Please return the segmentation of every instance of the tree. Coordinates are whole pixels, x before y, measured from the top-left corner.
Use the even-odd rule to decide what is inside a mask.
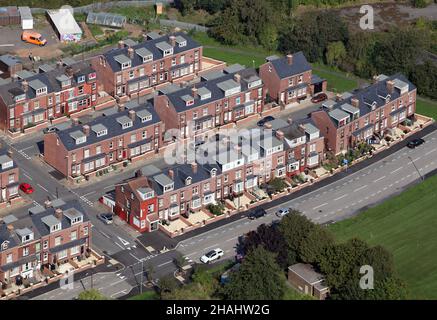
[[[209,35],[213,37],[224,44],[233,45],[237,44],[244,41],[243,34],[243,27],[239,19],[239,12],[237,4],[233,1],[232,4],[228,7],[212,22],[212,26],[208,31]]]
[[[159,281],[158,286],[158,290],[160,297],[160,299],[165,299],[165,298],[167,294],[171,294],[177,287],[176,281],[174,277],[170,276],[163,276]]]
[[[83,291],[79,294],[77,299],[80,300],[107,300],[108,298],[103,295],[96,289],[89,289],[91,290],[87,290]]]
[[[179,254],[173,259],[174,264],[178,267],[179,271],[179,272],[183,272],[183,268],[187,263],[187,262],[183,255]]]
[[[230,275],[229,282],[223,289],[225,298],[231,300],[277,300],[282,299],[285,291],[285,278],[280,268],[275,260],[275,254],[266,250],[261,246],[259,246],[250,251],[243,261],[239,269]]]
[[[336,41],[338,42],[331,42],[327,47],[326,56],[326,60],[329,65],[334,66],[338,66],[345,58],[347,54],[346,51],[344,44],[340,41]]]
[[[293,251],[289,250],[284,238],[277,224],[269,225],[262,224],[258,227],[256,231],[250,231],[242,241],[239,245],[243,254],[248,254],[252,250],[258,246],[261,245],[270,252],[277,253],[276,260],[278,264],[282,269],[286,269],[290,265],[296,263],[296,258]]]
[[[266,27],[262,29],[258,37],[260,45],[271,51],[273,51],[277,49],[278,43],[278,33],[276,27],[273,25],[267,25]]]

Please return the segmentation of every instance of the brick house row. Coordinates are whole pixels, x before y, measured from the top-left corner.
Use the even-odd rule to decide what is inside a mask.
[[[323,109],[311,113],[311,118],[320,130],[325,139],[326,146],[327,150],[337,154],[344,152],[353,147],[361,141],[369,142],[373,139],[380,139],[387,133],[405,121],[413,121],[416,108],[416,88],[407,78],[400,74],[397,74],[389,77],[382,75],[377,78],[375,83],[365,88],[352,93],[345,93],[335,101],[329,100],[324,102]]]
[[[180,129],[180,137],[199,136],[214,128],[243,119],[249,116],[258,114],[263,111],[265,94],[263,82],[258,75],[255,69],[247,69],[240,65],[232,65],[223,70],[204,74],[200,82],[190,86],[165,94],[160,94],[154,97],[154,107],[166,125],[166,129]]]
[[[18,190],[19,186],[19,169],[9,153],[5,150],[3,148],[0,152],[0,189],[1,187],[0,196],[0,207],[5,205],[14,198],[18,198],[19,196]]]
[[[6,131],[16,132],[38,124],[46,123],[50,120],[58,118],[66,115],[70,115],[85,109],[90,108],[96,105],[97,95],[97,75],[95,70],[88,64],[84,62],[79,62],[72,65],[62,65],[58,63],[57,67],[46,72],[41,72],[37,74],[30,73],[24,78],[13,78],[11,82],[0,85],[0,128]]]
[[[278,103],[286,105],[305,99],[307,96],[326,91],[327,85],[326,80],[320,78],[312,73],[312,68],[301,51],[293,54],[288,54],[284,57],[272,56],[266,58],[266,63],[260,66],[259,71],[260,76],[265,84],[268,94],[272,99]]]
[[[98,73],[101,82],[106,92],[115,97],[119,97],[123,101],[133,96],[151,93],[155,87],[165,83],[192,79],[197,72],[201,70],[202,58],[202,48],[199,44],[184,33],[179,32],[171,35],[152,35],[142,42],[138,44],[125,43],[121,41],[118,48],[109,51],[92,59],[92,64]]]
[[[91,247],[91,224],[84,210],[76,200],[66,203],[61,200],[55,200],[50,207],[44,208],[39,206],[29,210],[29,216],[19,219],[12,215],[4,217],[0,223],[0,281],[4,284],[13,283],[17,277],[26,278],[36,277],[44,267],[53,270],[60,264],[84,255]]]
[[[103,115],[86,124],[78,124],[66,129],[45,134],[44,139],[44,160],[50,165],[67,177],[77,177],[91,174],[115,164],[140,158],[155,154],[162,145],[162,138],[164,127],[158,115],[151,104],[139,104],[134,100],[125,105],[121,104],[118,112],[107,115]]]
[[[205,161],[174,165],[162,170],[152,166],[148,166],[138,171],[135,177],[117,185],[115,189],[115,203],[114,212],[140,232],[148,232],[157,230],[160,221],[178,219],[181,215],[186,216],[220,200],[230,197],[239,195],[269,181],[274,177],[291,177],[309,167],[318,166],[323,157],[323,140],[315,130],[308,118],[306,122],[291,124],[294,130],[299,132],[299,137],[291,136],[285,127],[273,133],[270,129],[252,130],[249,136],[231,137],[217,143],[216,152]],[[204,145],[198,149],[198,154],[204,154],[205,149],[212,150],[212,146]],[[318,157],[316,163],[314,157],[315,152]]]

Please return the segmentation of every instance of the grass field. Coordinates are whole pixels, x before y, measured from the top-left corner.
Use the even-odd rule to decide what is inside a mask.
[[[159,298],[158,294],[154,291],[146,291],[141,294],[134,296],[128,299],[129,300],[158,300]]]
[[[330,226],[330,228],[341,242],[356,236],[374,245],[381,244],[393,253],[397,271],[400,277],[406,281],[410,292],[410,299],[437,299],[437,213],[436,209],[437,199],[437,175],[405,191],[400,195],[390,199],[380,205],[365,212],[353,218],[342,221]]]
[[[433,119],[437,120],[437,101],[434,101],[419,97],[418,98],[416,102],[416,109],[417,113],[430,117],[435,118]]]

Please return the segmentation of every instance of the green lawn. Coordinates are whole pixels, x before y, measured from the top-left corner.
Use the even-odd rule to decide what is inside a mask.
[[[437,299],[437,213],[436,209],[437,199],[437,175],[426,180],[426,181],[407,190],[400,195],[390,199],[380,205],[365,212],[353,218],[342,221],[330,226],[330,228],[341,242],[356,236],[374,245],[381,244],[393,253],[397,270],[400,277],[405,280],[410,291],[410,299]]]
[[[429,100],[424,98],[418,97],[416,103],[416,112],[423,115],[434,118],[436,121],[437,119],[437,102],[435,101]]]
[[[129,300],[158,300],[159,298],[156,292],[154,291],[146,291],[141,294],[134,296],[128,299]]]
[[[328,83],[328,90],[335,92],[340,93],[353,90],[357,88],[359,84],[358,83],[358,78],[352,75],[347,74],[344,72],[335,69],[326,65],[318,63],[313,63],[313,73],[316,74],[322,78],[326,79]]]

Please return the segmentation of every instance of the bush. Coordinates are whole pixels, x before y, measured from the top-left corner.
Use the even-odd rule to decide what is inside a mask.
[[[219,202],[216,204],[209,204],[207,207],[207,208],[210,212],[216,216],[219,216],[225,213],[224,212],[225,207],[223,202]]]
[[[268,184],[270,188],[272,188],[274,192],[280,192],[284,190],[287,186],[283,179],[275,177],[271,180],[270,180]]]

